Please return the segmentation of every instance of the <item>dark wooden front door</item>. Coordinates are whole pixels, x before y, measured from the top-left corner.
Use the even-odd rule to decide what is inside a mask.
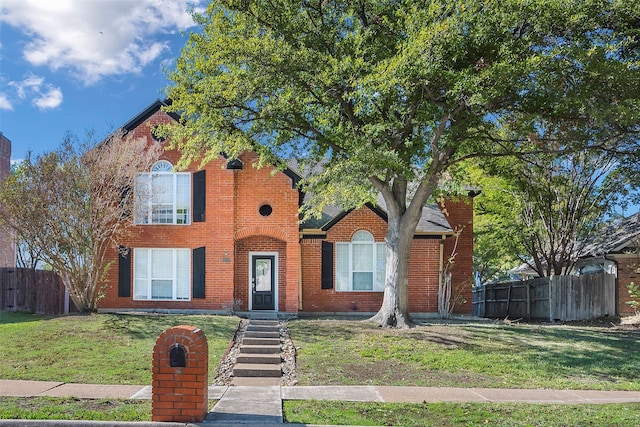
[[[275,256],[271,255],[253,255],[251,262],[251,277],[252,299],[252,310],[275,310]]]

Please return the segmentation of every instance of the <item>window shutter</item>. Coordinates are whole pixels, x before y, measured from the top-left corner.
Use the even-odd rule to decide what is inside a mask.
[[[193,254],[192,258],[193,268],[192,267],[193,274],[192,279],[193,291],[193,298],[205,298],[205,247],[200,247],[193,250]]]
[[[119,247],[118,272],[118,297],[130,297],[131,295],[131,250],[127,248],[121,246]]]
[[[334,252],[333,247],[333,243],[324,241],[322,241],[321,253],[322,257],[321,276],[321,289],[332,289],[334,286],[333,263],[333,258]]]
[[[206,194],[206,171],[202,170],[193,174],[193,222],[205,222]]]

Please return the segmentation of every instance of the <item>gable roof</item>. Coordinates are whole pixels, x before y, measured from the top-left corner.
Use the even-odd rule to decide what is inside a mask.
[[[591,257],[619,253],[628,248],[635,248],[639,246],[640,242],[640,212],[612,223],[599,232],[589,237],[585,240],[585,244],[580,252],[579,258]]]
[[[171,105],[171,100],[167,99],[163,100],[157,99],[135,116],[123,125],[121,128],[128,132],[133,130],[159,110],[162,108],[160,107]],[[178,114],[171,112],[167,114],[175,120],[179,121],[180,117]]]
[[[422,210],[422,214],[416,228],[415,235],[434,235],[453,234],[453,230],[451,226],[439,206],[435,203],[424,206]],[[309,230],[327,231],[354,209],[344,209],[338,206],[327,206],[324,209],[320,218],[309,218],[302,222],[300,226],[300,231]],[[376,204],[367,203],[365,206],[382,218],[386,222],[388,218],[387,215],[386,204],[381,194],[378,194]],[[291,169],[300,176],[304,176],[304,174],[299,172],[299,164],[296,159],[291,159],[288,163],[290,169]],[[309,172],[317,171],[323,165],[316,165],[314,169]]]

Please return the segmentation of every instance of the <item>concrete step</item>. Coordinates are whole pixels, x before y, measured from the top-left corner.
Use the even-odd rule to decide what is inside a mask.
[[[254,311],[256,312],[251,312],[249,316],[250,317],[250,321],[261,320],[266,320],[277,321],[277,314],[274,312],[260,312]]]
[[[280,335],[279,332],[267,331],[257,331],[249,330],[247,329],[244,334],[244,338],[270,338],[279,339]]]
[[[236,363],[261,364],[267,364],[276,365],[281,363],[283,358],[278,354],[266,354],[244,353],[240,353],[236,359]]]
[[[279,326],[279,322],[276,320],[267,320],[253,319],[249,319],[249,321],[248,325],[251,326]]]
[[[248,345],[244,344],[240,346],[240,354],[281,354],[281,345]]]
[[[280,338],[262,338],[248,337],[244,336],[242,344],[245,345],[257,346],[264,345],[272,346],[275,345],[280,345]]]
[[[248,325],[246,331],[249,332],[274,332],[279,334],[280,332],[280,325]]]
[[[233,375],[237,377],[281,377],[282,373],[281,366],[279,365],[254,364],[242,363],[237,363],[233,369]]]

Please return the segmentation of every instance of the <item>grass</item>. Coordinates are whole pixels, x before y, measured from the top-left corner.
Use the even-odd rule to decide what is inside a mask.
[[[424,323],[408,330],[381,329],[372,324],[358,321],[316,320],[297,320],[289,322],[290,333],[297,348],[298,375],[299,385],[379,385],[477,387],[584,389],[609,390],[640,390],[640,331],[637,327],[625,328],[583,327],[556,325],[520,325],[512,326],[488,322],[444,323]]]
[[[640,405],[619,404],[607,405],[548,405],[505,403],[498,404],[458,403],[401,404],[395,403],[345,402],[311,401],[284,401],[285,422],[294,423],[358,425],[363,426],[435,426],[439,427],[488,425],[493,426],[525,426],[544,425],[565,426],[640,426]]]
[[[162,331],[176,325],[187,324],[199,327],[204,330],[209,346],[209,376],[213,379],[215,369],[234,334],[238,324],[238,318],[215,316],[127,315],[108,314],[63,316],[50,318],[20,313],[0,312],[0,336],[2,340],[0,347],[0,379],[56,381],[75,383],[151,385],[152,352],[155,341]]]
[[[98,400],[67,398],[39,397],[29,398],[7,397],[0,397],[0,419],[60,420],[124,421],[151,421],[151,400],[122,400],[102,399]]]
[[[489,322],[425,323],[408,330],[381,329],[365,321],[325,320],[291,320],[288,325],[297,353],[299,385],[412,385],[469,387],[572,388],[610,390],[640,390],[640,331],[636,325],[609,327],[550,325],[507,325]],[[112,384],[149,384],[151,380],[151,352],[157,336],[165,329],[180,324],[191,324],[203,329],[208,339],[210,381],[223,353],[234,334],[238,321],[236,317],[111,314],[66,316],[49,318],[21,313],[0,312],[0,378]],[[509,426],[558,425],[640,426],[640,404],[604,405],[555,405],[451,403],[400,404],[369,402],[284,401],[286,421],[316,424],[456,426],[483,425]],[[0,418],[149,421],[151,403],[147,401],[0,397]]]

